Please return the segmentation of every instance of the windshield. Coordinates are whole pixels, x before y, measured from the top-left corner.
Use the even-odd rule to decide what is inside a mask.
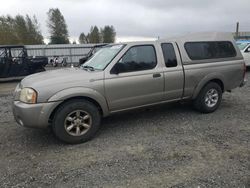
[[[90,68],[93,70],[104,70],[106,67],[112,60],[120,51],[124,46],[125,45],[111,45],[113,46],[108,46],[104,47],[99,50],[85,63],[80,67],[83,68]]]
[[[240,43],[238,44],[237,44],[240,50],[244,50],[249,43]]]

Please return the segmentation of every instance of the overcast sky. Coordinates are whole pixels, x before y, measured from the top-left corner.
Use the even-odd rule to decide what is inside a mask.
[[[192,32],[211,31],[224,31],[231,32],[235,31],[236,22],[240,21],[240,30],[245,31],[250,31],[250,0],[162,0],[1,0],[0,14],[4,15],[9,14],[13,16],[20,14],[36,15],[40,25],[44,37],[49,38],[48,30],[46,24],[48,8],[59,8],[65,18],[71,38],[77,38],[81,32],[87,33],[92,25],[96,25],[102,27],[105,25],[113,25],[117,33],[117,41],[147,39],[157,38],[158,36],[161,38],[184,34]]]

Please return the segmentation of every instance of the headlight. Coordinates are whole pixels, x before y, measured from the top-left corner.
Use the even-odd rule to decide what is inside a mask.
[[[25,103],[33,104],[36,103],[37,99],[37,94],[35,90],[31,88],[23,88],[20,93],[20,101],[21,101]]]

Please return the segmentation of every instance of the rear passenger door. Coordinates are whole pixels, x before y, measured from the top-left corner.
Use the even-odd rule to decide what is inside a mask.
[[[165,66],[163,70],[164,74],[165,87],[163,99],[168,101],[181,99],[183,95],[184,81],[184,74],[181,59],[177,45],[174,43],[161,43],[162,54],[163,56]]]

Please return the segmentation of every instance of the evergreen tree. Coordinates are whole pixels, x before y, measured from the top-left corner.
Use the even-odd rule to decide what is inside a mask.
[[[26,22],[24,17],[20,15],[17,15],[15,18],[14,26],[16,35],[17,35],[18,40],[18,44],[26,44],[29,39],[27,27]]]
[[[111,24],[111,26],[106,25],[108,26],[105,26],[102,30],[101,28],[102,42],[105,43],[114,43],[115,41],[116,33],[114,28]]]
[[[49,9],[48,13],[48,24],[50,35],[50,44],[69,44],[69,41],[68,36],[69,38],[67,26],[65,21],[64,16],[63,16],[58,8],[54,8],[56,9]]]
[[[28,42],[30,44],[43,44],[43,37],[39,28],[39,25],[37,20],[35,16],[34,15],[32,20],[27,14],[26,16],[27,31],[29,35]]]
[[[90,30],[90,33],[88,34],[89,38],[88,36],[89,40],[89,43],[100,43],[101,41],[100,33],[98,27],[96,26],[92,26]]]
[[[15,32],[14,23],[14,19],[12,17],[8,16],[7,17],[3,16],[1,17],[0,18],[0,43],[1,45],[8,44],[17,44],[18,42],[18,40]]]
[[[35,17],[32,19],[27,15],[25,19],[22,15],[18,15],[14,17],[14,18],[10,16],[1,16],[0,19],[0,43],[1,45],[8,44],[43,44],[43,37],[40,32],[38,23]]]
[[[89,33],[87,36],[83,33],[81,33],[79,37],[79,43],[81,44],[85,44],[89,43]]]

